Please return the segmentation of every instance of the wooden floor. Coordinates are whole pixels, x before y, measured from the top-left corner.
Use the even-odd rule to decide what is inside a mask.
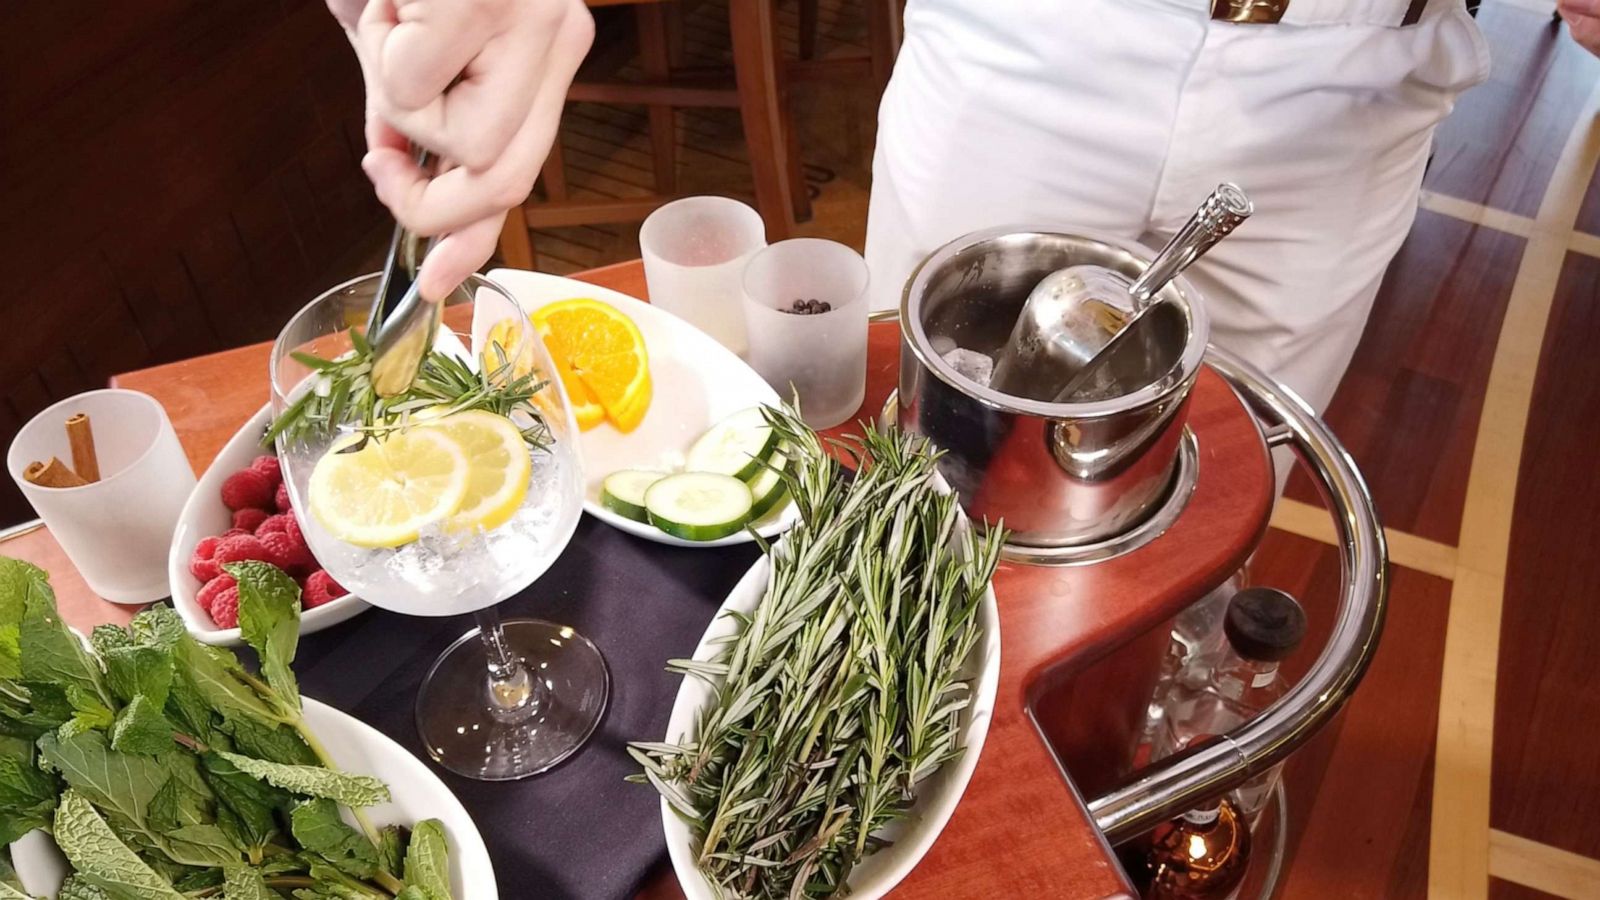
[[[1551,4],[1535,0],[1487,0],[1479,18],[1493,48],[1493,80],[1466,96],[1439,133],[1421,213],[1385,284],[1363,343],[1327,416],[1370,480],[1391,539],[1394,573],[1388,631],[1366,682],[1337,725],[1293,761],[1289,769],[1292,863],[1279,896],[1294,898],[1600,897],[1600,520],[1600,356],[1592,345],[1600,330],[1600,132],[1595,123],[1599,64],[1550,23]],[[817,215],[801,231],[862,243],[875,101],[864,85],[796,85],[801,146]],[[1252,566],[1251,579],[1301,595],[1325,631],[1335,598],[1339,565],[1312,488],[1296,480]],[[651,171],[643,112],[580,103],[569,108],[563,138],[575,191],[625,197],[647,192]],[[718,110],[678,113],[683,188],[747,195],[749,181],[735,112]],[[637,255],[636,226],[542,230],[534,235],[540,267],[560,273]],[[834,1],[823,8],[823,53],[860,52],[864,28],[851,4]],[[710,1],[688,20],[686,49],[712,61],[725,43],[723,6]],[[784,28],[791,55],[795,41],[792,5]]]

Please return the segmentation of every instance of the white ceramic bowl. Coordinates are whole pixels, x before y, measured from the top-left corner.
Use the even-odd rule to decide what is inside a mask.
[[[520,270],[496,268],[486,276],[505,288],[530,312],[552,302],[582,297],[604,301],[632,318],[643,336],[648,350],[654,392],[651,405],[640,426],[624,434],[607,422],[580,434],[580,449],[586,480],[584,511],[612,526],[648,540],[681,547],[712,547],[751,542],[747,530],[713,541],[696,542],[678,539],[648,524],[627,519],[604,508],[599,501],[603,478],[623,468],[670,472],[680,468],[688,448],[714,424],[731,414],[760,404],[778,405],[779,395],[737,355],[684,320],[638,299],[586,282]],[[795,506],[788,502],[762,519],[756,530],[768,539],[788,529],[799,518]]]
[[[377,777],[390,788],[391,801],[367,809],[368,818],[378,827],[394,824],[411,825],[428,817],[441,820],[448,844],[452,895],[459,900],[498,897],[494,870],[483,840],[467,811],[438,777],[420,760],[380,732],[346,714],[310,698],[303,699],[305,720],[342,770]],[[23,885],[32,895],[55,896],[69,871],[66,861],[47,833],[33,830],[11,845],[14,864]]]
[[[190,495],[181,513],[169,554],[168,574],[173,605],[191,633],[200,641],[213,645],[234,646],[242,643],[239,628],[218,628],[209,615],[196,601],[195,596],[201,586],[190,571],[188,564],[195,548],[204,537],[221,534],[231,527],[232,514],[221,501],[220,488],[229,475],[248,466],[253,459],[265,452],[259,443],[270,419],[270,408],[264,405],[221,449]],[[301,633],[312,633],[344,621],[368,609],[369,605],[352,595],[346,595],[313,609],[302,610]]]
[[[878,833],[893,842],[855,865],[848,880],[851,900],[876,900],[891,891],[925,855],[953,813],[975,769],[992,718],[1000,671],[1000,633],[996,599],[991,585],[978,610],[981,635],[967,663],[972,682],[972,703],[963,711],[960,730],[965,752],[919,784],[917,800],[907,817]],[[764,556],[742,577],[718,612],[692,656],[696,660],[710,660],[721,647],[714,642],[736,634],[737,622],[728,611],[752,612],[767,590],[768,559]],[[686,822],[663,799],[661,806],[663,826],[673,867],[687,900],[715,900],[717,894],[701,874],[694,857],[693,839]],[[678,742],[692,734],[696,712],[712,699],[712,687],[701,678],[685,676],[675,701],[666,733],[666,741]]]

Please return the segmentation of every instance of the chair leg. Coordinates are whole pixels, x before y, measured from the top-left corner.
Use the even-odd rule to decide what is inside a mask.
[[[665,82],[670,79],[671,69],[668,34],[662,4],[648,3],[634,6],[641,64],[644,74],[653,81]],[[666,105],[652,105],[648,107],[649,129],[651,138],[655,188],[658,193],[670,195],[676,192],[676,134],[674,108]]]
[[[562,201],[568,199],[568,193],[564,167],[564,157],[560,131],[554,136],[551,147],[541,170],[540,178],[543,184],[546,199],[551,202]]]
[[[799,0],[798,12],[799,22],[799,57],[804,60],[812,60],[815,56],[817,38],[819,5],[819,0]]]
[[[793,232],[794,185],[791,181],[787,135],[783,119],[784,100],[778,79],[780,64],[772,0],[739,0],[729,4],[729,21],[741,115],[754,182],[757,206],[765,222],[769,242],[787,239]]]
[[[868,35],[873,76],[880,92],[887,86],[903,37],[903,13],[901,0],[867,0],[868,12]]]
[[[529,270],[535,269],[535,256],[530,233],[522,207],[519,205],[508,211],[499,241],[499,255],[504,265],[510,268]]]

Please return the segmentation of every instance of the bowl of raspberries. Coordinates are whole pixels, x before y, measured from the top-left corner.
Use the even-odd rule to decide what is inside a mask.
[[[332,579],[311,553],[302,534],[275,456],[263,453],[259,443],[271,414],[265,407],[224,446],[196,486],[180,517],[169,559],[169,580],[174,607],[196,638],[210,644],[231,645],[242,643],[238,625],[238,593],[232,577],[222,570],[226,563],[250,560],[270,563],[287,572],[301,586],[301,632],[312,632],[344,621],[369,607]]]

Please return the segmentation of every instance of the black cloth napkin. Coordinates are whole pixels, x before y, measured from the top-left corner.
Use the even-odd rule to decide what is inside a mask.
[[[690,655],[724,598],[760,554],[753,544],[724,548],[681,549],[639,539],[585,516],[564,554],[534,586],[499,606],[503,618],[538,618],[572,626],[600,647],[612,677],[610,703],[596,732],[577,754],[549,772],[516,782],[485,783],[457,777],[432,764],[413,725],[418,684],[437,655],[474,625],[471,616],[419,619],[375,609],[331,629],[303,637],[295,666],[303,693],[353,715],[399,742],[435,770],[472,815],[493,860],[501,897],[536,900],[627,900],[667,855],[655,790],[622,781],[638,768],[624,750],[628,740],[662,740],[681,678],[663,671],[666,659]]]

